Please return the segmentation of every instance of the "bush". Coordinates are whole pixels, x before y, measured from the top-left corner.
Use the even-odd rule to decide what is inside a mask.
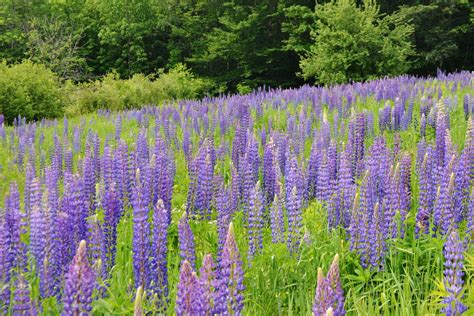
[[[29,61],[25,61],[19,64],[8,65],[4,62],[0,63],[0,113],[3,113],[7,123],[12,123],[15,117],[21,116],[26,118],[29,121],[44,118],[54,118],[62,115],[63,105],[63,100],[61,86],[57,76],[53,72],[42,65],[33,63]]]
[[[349,81],[359,81],[387,75],[397,75],[406,72],[410,66],[407,59],[413,53],[409,37],[413,31],[412,26],[400,21],[397,16],[387,16],[383,18],[379,15],[379,10],[374,1],[370,0],[363,1],[363,5],[358,7],[355,0],[335,0],[321,5],[317,5],[315,13],[317,20],[312,36],[314,42],[309,49],[302,57],[300,65],[304,79],[314,78],[319,83],[328,84],[343,83]]]
[[[210,81],[195,77],[191,71],[182,64],[178,64],[177,66],[166,73],[162,71],[155,75],[145,76],[141,74],[136,74],[131,79],[121,80],[117,73],[110,73],[100,80],[94,82],[75,85],[69,83],[67,86],[69,105],[67,109],[68,115],[75,115],[90,112],[98,109],[125,110],[134,108],[138,108],[146,104],[158,104],[166,100],[183,99],[193,99],[201,96],[212,87]]]

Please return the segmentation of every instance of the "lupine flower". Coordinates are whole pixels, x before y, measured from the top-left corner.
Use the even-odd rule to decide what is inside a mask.
[[[243,290],[244,292],[242,263],[235,239],[233,225],[231,222],[228,230],[220,267],[220,272],[218,276],[218,285],[216,291],[214,313],[219,314],[241,315],[243,307]]]
[[[180,220],[178,226],[179,243],[180,251],[180,255],[182,259],[182,262],[186,260],[192,266],[190,267],[195,267],[196,258],[195,253],[194,235],[189,225],[186,212]]]
[[[290,252],[296,252],[299,246],[302,234],[302,219],[301,200],[298,198],[296,185],[294,186],[288,199],[287,204],[288,230],[287,245]]]
[[[197,277],[190,264],[187,260],[184,260],[181,265],[179,282],[178,285],[175,312],[178,316],[185,315],[206,315],[207,308],[204,294]]]
[[[433,170],[432,166],[432,162],[431,151],[427,151],[424,156],[423,162],[420,169],[419,180],[419,203],[418,212],[416,218],[415,233],[418,237],[419,232],[421,231],[426,234],[429,232],[429,227],[433,204],[435,197],[433,194],[434,181],[432,175]]]
[[[218,233],[217,260],[220,265],[223,250],[230,220],[231,216],[229,203],[230,197],[228,190],[221,188],[218,194],[216,206],[217,210],[217,227]]]
[[[444,110],[444,106],[440,105],[439,104],[436,122],[436,144],[437,156],[438,164],[440,164],[444,165],[445,157],[445,147],[446,131],[448,127],[447,124],[447,118]]]
[[[328,281],[332,290],[334,296],[333,299],[333,315],[338,316],[345,315],[344,303],[345,299],[344,298],[344,293],[342,288],[340,275],[339,270],[339,256],[340,255],[336,254],[330,266],[327,276]]]
[[[449,316],[459,315],[468,309],[461,301],[461,295],[463,284],[463,265],[464,255],[463,257],[464,248],[463,243],[460,239],[456,230],[452,230],[445,244],[443,252],[445,258],[444,283],[448,296],[443,299],[443,303],[447,305],[440,311]]]
[[[327,311],[333,306],[333,300],[335,297],[334,292],[332,288],[329,279],[325,278],[323,272],[321,268],[318,268],[318,272],[317,285],[315,297],[312,311],[314,316],[326,316]]]
[[[151,286],[157,294],[160,305],[164,305],[166,299],[168,295],[168,282],[167,259],[167,241],[170,213],[164,206],[164,202],[160,199],[157,203],[153,215],[152,246],[151,253],[152,257],[151,272],[153,284]]]
[[[93,291],[96,281],[96,276],[93,269],[88,262],[87,255],[86,243],[83,239],[80,243],[75,256],[69,267],[68,271],[65,276],[65,281],[63,297],[62,299],[63,303],[63,315],[86,315],[90,314],[92,308],[91,304]]]
[[[22,274],[20,274],[17,279],[15,288],[13,306],[13,315],[29,315],[34,316],[38,315],[36,308],[34,304],[31,300],[30,293],[30,287]]]
[[[150,230],[148,220],[148,214],[149,194],[147,191],[149,188],[149,179],[146,171],[142,174],[138,168],[137,170],[132,202],[133,208],[133,260],[135,283],[136,287],[142,286],[144,289],[147,282],[146,281],[150,274],[149,271],[149,264],[148,260],[150,252],[149,239]]]
[[[434,210],[433,231],[438,232],[443,235],[447,234],[454,224],[454,199],[453,195],[454,185],[454,173],[450,173],[450,177],[445,176],[443,182],[438,189],[438,193],[436,199]]]
[[[265,195],[266,206],[271,204],[274,196],[275,178],[274,159],[275,161],[274,152],[274,146],[273,139],[270,139],[265,146],[264,150],[263,159],[263,191]]]
[[[206,315],[211,315],[214,308],[214,304],[215,288],[217,284],[216,275],[214,268],[214,263],[211,254],[207,254],[204,259],[203,265],[200,270],[199,282],[201,287],[206,304],[205,305],[207,309],[205,312]]]

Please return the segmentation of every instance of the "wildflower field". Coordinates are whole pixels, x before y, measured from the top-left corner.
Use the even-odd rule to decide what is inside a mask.
[[[28,123],[19,117],[11,127],[0,123],[0,313],[16,315],[160,315],[450,315],[474,315],[474,249],[473,240],[474,189],[474,76],[471,71],[452,74],[439,73],[436,78],[399,77],[344,85],[283,90],[262,89],[246,95],[232,95],[193,101],[182,101],[123,112],[100,111],[95,114],[56,121],[46,120]]]

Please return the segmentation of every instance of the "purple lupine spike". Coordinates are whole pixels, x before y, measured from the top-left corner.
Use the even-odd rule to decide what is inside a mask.
[[[427,122],[425,114],[424,113],[421,115],[420,124],[420,135],[421,137],[425,137],[426,135],[426,130]]]
[[[29,218],[30,211],[31,209],[30,194],[32,182],[35,177],[35,171],[32,165],[28,163],[26,170],[25,180],[24,193],[24,207],[27,218]]]
[[[36,201],[37,199],[41,200],[41,193],[39,181],[36,177],[32,182],[31,189],[31,194],[32,192],[31,200],[35,200],[31,207],[30,224],[30,252],[35,260],[36,270],[39,273],[43,269],[42,267],[45,255],[46,241],[46,220],[45,215],[41,206],[41,201]]]
[[[283,212],[282,205],[277,194],[275,194],[274,200],[271,209],[271,215],[270,215],[272,234],[272,243],[283,243],[284,241],[285,228],[284,225],[284,216]]]
[[[325,150],[323,150],[322,162],[321,163],[319,167],[318,174],[317,195],[317,199],[322,203],[328,203],[331,195],[330,178],[330,176],[328,168],[328,160],[327,155]]]
[[[135,156],[136,167],[140,169],[141,170],[148,164],[149,158],[149,153],[148,144],[145,131],[142,130],[139,134],[136,145]]]
[[[115,190],[115,186],[113,184],[110,189],[106,191],[103,204],[104,214],[104,244],[105,256],[104,267],[108,272],[115,263],[115,259],[117,231],[117,227],[120,220],[121,211],[119,198]]]
[[[10,304],[10,286],[11,272],[12,262],[10,262],[10,250],[11,242],[9,233],[9,229],[3,216],[0,215],[0,283],[5,285],[0,289],[0,312],[6,315],[8,307]],[[4,212],[0,209],[0,213]]]
[[[165,208],[164,203],[160,198],[156,204],[153,215],[152,246],[151,254],[152,258],[151,269],[151,279],[154,283],[150,286],[158,296],[158,300],[159,306],[164,306],[168,295],[168,281],[167,258],[167,252],[168,248],[167,243],[168,230],[171,216],[170,212]]]
[[[31,292],[30,287],[28,283],[24,278],[23,274],[20,274],[17,279],[15,288],[13,305],[12,312],[13,315],[29,315],[34,316],[38,315],[36,308],[31,300],[30,294]]]
[[[22,234],[26,233],[26,223],[23,219],[23,215],[20,211],[20,197],[16,183],[11,183],[9,194],[5,200],[5,218],[6,224],[9,230],[10,248],[9,257],[8,261],[12,263],[12,267],[14,267],[20,272],[26,270],[27,266],[26,250],[26,246],[21,239]]]
[[[327,208],[328,224],[329,228],[336,228],[341,222],[343,216],[342,215],[342,209],[341,205],[342,200],[339,192],[336,194],[331,196],[331,197],[327,204]]]
[[[239,160],[239,172],[240,170],[239,178],[241,182],[240,187],[240,197],[241,195],[240,204],[241,208],[243,212],[246,223],[248,220],[249,213],[251,194],[254,187],[253,177],[250,164],[249,163],[245,156],[241,156]]]
[[[88,211],[95,209],[94,201],[95,187],[96,182],[95,181],[96,177],[95,175],[94,162],[89,153],[90,152],[86,152],[86,155],[83,161],[83,165],[82,169],[83,177],[84,189],[83,193],[84,197],[84,202]]]
[[[263,159],[263,167],[262,171],[263,177],[263,191],[265,195],[265,204],[266,206],[270,205],[274,197],[275,191],[274,193],[275,181],[275,168],[274,170],[275,165],[274,160],[275,160],[274,153],[274,145],[273,140],[271,137],[265,146],[264,150]]]
[[[461,301],[462,297],[463,279],[464,254],[463,256],[464,248],[463,243],[460,239],[456,230],[452,230],[445,243],[443,252],[445,260],[444,267],[445,265],[444,276],[444,283],[448,296],[444,297],[443,302],[446,306],[440,311],[450,316],[459,315],[466,311],[467,307]]]
[[[340,207],[342,215],[341,221],[342,221],[344,227],[348,227],[350,223],[351,211],[354,196],[355,192],[355,187],[351,172],[351,163],[349,158],[349,154],[344,150],[341,152],[340,163],[340,171],[338,174],[338,190],[340,197],[339,207]]]
[[[44,265],[44,268],[48,268],[48,272],[50,280],[49,289],[49,294],[52,296],[59,294],[62,285],[63,275],[69,263],[72,259],[74,255],[74,241],[71,233],[73,224],[68,214],[61,211],[56,214],[53,221],[54,228],[52,232],[51,242],[50,246],[47,265]]]
[[[387,195],[387,203],[385,206],[385,231],[390,234],[393,239],[400,235],[403,239],[405,221],[410,205],[409,192],[407,192],[406,185],[405,174],[407,167],[403,167],[399,162],[392,171],[389,182],[389,191]]]
[[[327,275],[327,279],[332,289],[334,295],[333,300],[333,315],[337,316],[341,316],[345,315],[344,302],[345,304],[344,294],[341,283],[339,268],[339,256],[340,255],[336,254],[331,264]]]
[[[313,143],[309,160],[308,165],[308,181],[307,186],[308,194],[308,198],[312,199],[316,197],[317,188],[318,184],[318,176],[319,166],[321,159],[321,151],[319,147],[319,143],[316,139]]]
[[[68,149],[65,154],[64,156],[65,166],[65,172],[72,173],[73,171],[73,153],[71,149]]]
[[[326,316],[329,309],[333,307],[334,292],[332,288],[329,279],[325,278],[323,272],[321,268],[318,268],[318,274],[316,292],[313,306],[312,311],[314,316]]]
[[[466,216],[467,220],[466,227],[466,234],[471,240],[473,239],[472,234],[474,227],[474,188],[472,188],[470,194],[469,203]]]
[[[287,198],[287,207],[288,227],[287,246],[290,252],[296,252],[299,247],[302,235],[302,210],[301,199],[298,198],[297,188],[295,185]]]
[[[258,153],[258,144],[252,136],[249,140],[249,142],[248,147],[246,155],[248,158],[249,164],[250,164],[253,177],[253,182],[255,182],[258,180],[260,164],[260,159]]]
[[[245,288],[243,284],[244,274],[242,268],[242,263],[235,239],[233,224],[230,223],[223,252],[218,279],[215,300],[214,313],[217,314],[241,315],[243,307],[243,292]]]
[[[167,151],[165,142],[157,137],[154,152],[154,157],[155,159],[153,167],[154,191],[154,205],[160,199],[162,200],[166,209],[171,210],[171,202],[173,186],[173,176],[172,163]]]
[[[438,108],[436,123],[436,147],[438,164],[444,165],[445,159],[445,144],[446,136],[447,132],[446,131],[448,127],[447,124],[447,118],[444,109],[444,105],[439,105]]]
[[[433,210],[433,204],[432,202],[435,198],[433,188],[433,184],[432,173],[433,171],[431,159],[431,151],[427,151],[424,156],[422,164],[420,168],[419,181],[419,195],[418,212],[416,216],[415,235],[418,236],[420,231],[426,234],[429,233],[430,218]]]
[[[217,219],[218,241],[218,245],[217,260],[219,264],[221,263],[222,253],[224,247],[226,235],[230,221],[231,215],[230,211],[231,211],[229,204],[230,196],[228,190],[221,188],[218,195],[217,200],[216,206],[217,212]]]
[[[72,234],[74,239],[74,243],[77,244],[81,240],[87,238],[87,218],[89,214],[85,200],[84,193],[84,183],[82,178],[77,175],[72,176],[66,173],[65,176],[65,192],[62,205],[63,211],[69,213],[70,218],[73,222],[73,229]]]
[[[250,196],[248,219],[249,254],[248,255],[251,259],[255,254],[260,252],[263,246],[262,232],[263,226],[264,200],[260,187],[260,182],[258,181],[255,186],[252,190]]]
[[[454,198],[453,194],[454,186],[454,180],[455,178],[454,173],[451,172],[451,167],[448,167],[443,181],[439,187],[434,207],[433,218],[433,230],[435,233],[438,232],[443,235],[447,234],[454,225]]]
[[[63,305],[63,315],[90,315],[92,308],[92,296],[96,281],[96,276],[95,272],[88,262],[87,255],[86,242],[82,240],[73,259],[65,276],[64,291],[62,299]]]
[[[468,202],[470,191],[469,167],[468,154],[466,148],[459,158],[455,167],[455,180],[453,192],[454,194],[454,210],[455,222],[457,223],[461,222],[466,215]]]
[[[122,116],[119,114],[118,114],[115,121],[115,138],[118,143],[120,139],[121,138],[122,128]]]
[[[200,270],[199,283],[203,292],[203,296],[206,302],[206,308],[205,315],[211,315],[214,308],[214,301],[216,281],[216,273],[214,269],[214,264],[213,259],[211,254],[207,254],[204,259],[203,264]]]
[[[104,264],[106,257],[106,253],[103,228],[96,214],[90,217],[87,221],[88,231],[88,257],[90,261],[96,269],[98,276],[105,278],[107,271]]]
[[[104,151],[100,161],[100,168],[104,185],[105,190],[109,190],[109,189],[115,181],[114,176],[115,172],[114,171],[114,166],[113,164],[114,158],[112,155],[112,151],[110,147],[109,147],[107,143],[104,147]]]
[[[199,213],[201,218],[209,219],[211,211],[212,191],[213,168],[210,155],[208,153],[203,160],[200,160],[200,165],[198,171],[198,177],[196,203],[196,209]]]
[[[187,213],[193,215],[197,215],[195,210],[197,209],[195,207],[197,191],[198,183],[198,162],[196,158],[189,163],[188,167],[189,181],[187,197],[186,210]]]
[[[121,207],[122,208],[130,202],[130,190],[129,163],[128,148],[126,143],[121,140],[114,154],[115,184],[116,189],[119,199]]]
[[[186,259],[181,265],[179,282],[178,285],[175,309],[175,313],[179,316],[194,315],[206,315],[207,308],[204,294],[197,277],[190,263]]]
[[[194,236],[187,219],[187,214],[185,213],[180,220],[178,226],[180,254],[182,261],[187,261],[193,267],[195,267],[196,258],[195,251]]]
[[[183,138],[182,147],[186,160],[187,161],[189,162],[191,158],[191,146],[190,135],[189,130],[185,127],[183,127]]]
[[[148,171],[146,168],[143,173],[137,168],[132,201],[133,211],[133,262],[135,286],[137,289],[140,285],[145,289],[146,281],[149,275],[149,265],[148,260],[150,251],[149,242],[149,238],[150,230],[148,220],[148,206],[150,201],[148,192],[150,180],[149,179]]]

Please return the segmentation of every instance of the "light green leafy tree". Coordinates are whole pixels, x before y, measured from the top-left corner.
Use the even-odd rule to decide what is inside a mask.
[[[403,23],[395,15],[382,17],[379,13],[379,9],[373,0],[364,0],[362,6],[357,6],[355,0],[337,0],[321,5],[317,5],[315,10],[316,24],[311,34],[313,42],[308,51],[304,52],[300,61],[301,75],[306,79],[315,79],[317,83],[330,84],[364,80],[387,75],[396,75],[406,72],[409,67],[407,59],[413,52],[409,37],[413,30],[412,26]]]

